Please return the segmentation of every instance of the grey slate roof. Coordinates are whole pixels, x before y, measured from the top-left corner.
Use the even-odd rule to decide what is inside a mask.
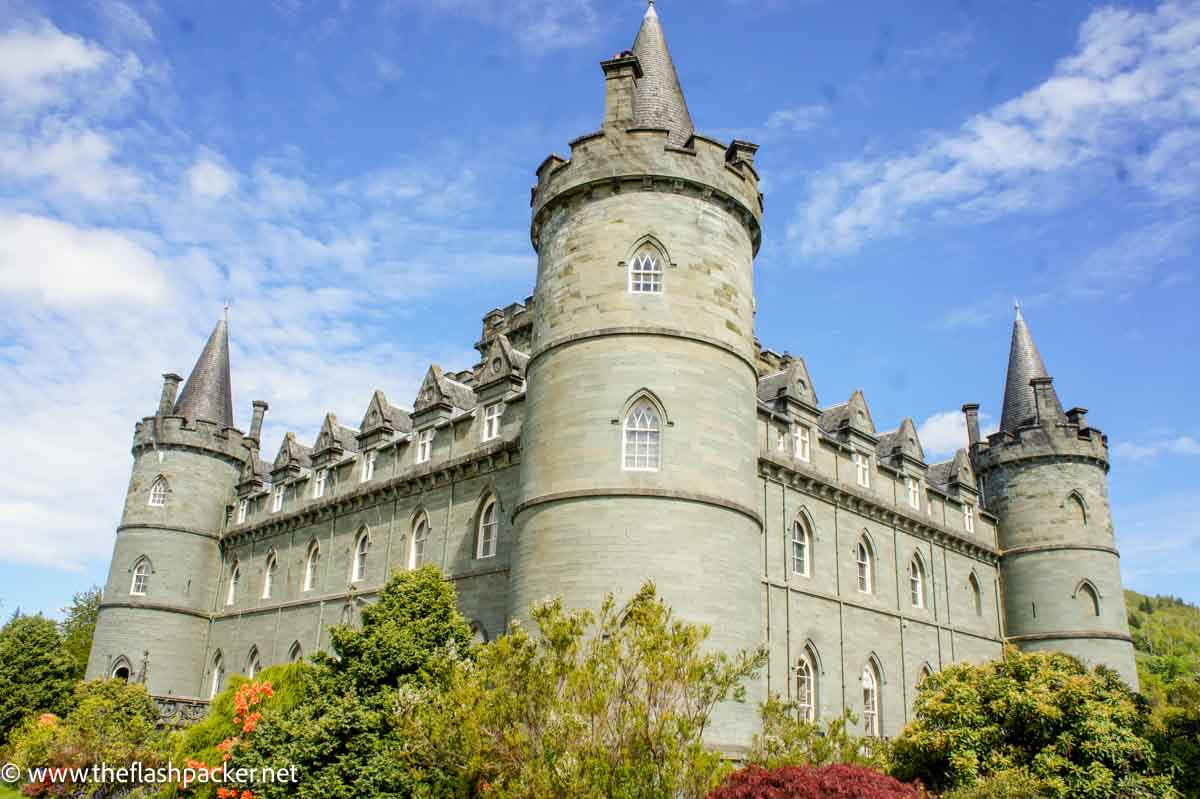
[[[174,407],[173,415],[185,417],[190,420],[205,420],[226,427],[233,427],[233,408],[230,369],[228,326],[226,320],[221,319],[217,323],[195,365]]]
[[[1018,305],[1016,310],[1005,389],[1000,429],[1009,432],[1013,432],[1036,417],[1037,413],[1034,391],[1030,384],[1031,379],[1048,376],[1045,366],[1033,340],[1027,324]],[[1047,409],[1051,413],[1057,411],[1057,415],[1062,416],[1062,409],[1055,392],[1052,401],[1058,408]]]
[[[930,465],[926,473],[926,478],[929,483],[944,490],[948,487],[955,474],[955,469],[954,460],[944,462]]]
[[[694,133],[694,128],[678,78],[655,7],[650,4],[632,49],[643,71],[643,79],[636,81],[634,93],[634,127],[668,129],[668,142],[678,146],[685,146]]]

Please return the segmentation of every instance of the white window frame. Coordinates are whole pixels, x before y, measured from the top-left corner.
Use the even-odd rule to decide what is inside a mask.
[[[252,646],[247,658],[246,678],[253,680],[262,668],[260,655],[257,646]]]
[[[880,738],[880,711],[879,677],[872,663],[868,662],[864,667],[862,676],[863,698],[864,703],[863,712],[864,733],[866,737]]]
[[[661,255],[647,247],[639,251],[630,262],[628,270],[628,293],[645,294],[663,294],[664,272]]]
[[[964,529],[969,533],[974,533],[975,531],[974,505],[967,503],[963,503]]]
[[[499,520],[497,500],[493,497],[487,500],[480,512],[477,535],[477,559],[484,559],[493,557],[497,554],[498,546]]]
[[[220,693],[224,679],[224,664],[222,655],[219,653],[214,657],[213,668],[210,685],[210,699],[213,699]]]
[[[305,562],[302,587],[302,591],[306,592],[314,590],[318,578],[317,571],[319,567],[320,555],[320,544],[314,541],[307,550]]]
[[[148,502],[148,507],[165,507],[170,491],[169,483],[164,476],[158,476],[152,484],[149,495]]]
[[[134,567],[130,587],[130,595],[135,596],[145,596],[149,581],[150,572],[150,562],[144,557],[138,560]]]
[[[238,503],[237,512],[237,523],[242,525],[246,521],[248,513],[248,507],[249,503],[248,499],[240,499]]]
[[[413,526],[412,539],[410,543],[408,561],[410,570],[421,567],[425,562],[425,552],[430,533],[430,528],[427,515],[422,513]]]
[[[869,544],[865,539],[860,539],[856,547],[856,557],[858,588],[859,592],[865,594],[873,594],[873,553]]]
[[[365,578],[370,545],[370,537],[367,531],[363,530],[356,541],[351,572],[351,582],[360,582]]]
[[[232,606],[236,603],[237,597],[238,586],[241,576],[241,571],[240,562],[235,562],[230,574],[227,589],[226,601],[225,602],[226,607]]]
[[[661,467],[662,445],[662,415],[657,407],[647,399],[640,399],[627,411],[622,428],[622,467],[624,471],[658,472]]]
[[[906,478],[908,485],[908,503],[911,508],[918,510],[921,508],[920,495],[920,482],[915,476],[909,476]]]
[[[910,561],[909,568],[910,596],[911,603],[914,608],[924,608],[926,591],[925,588],[925,572],[923,564],[919,556],[915,555]]]
[[[800,576],[809,577],[811,573],[811,536],[808,528],[801,519],[793,520],[791,542],[791,563],[792,573]]]
[[[264,572],[263,585],[261,596],[262,599],[271,599],[273,588],[274,573],[277,567],[277,557],[276,553],[272,552],[267,559]]]
[[[364,483],[373,479],[378,452],[377,450],[370,450],[362,455],[362,464],[360,474],[360,481]]]
[[[422,464],[431,461],[432,455],[434,436],[434,430],[431,428],[417,432],[417,446],[415,454],[415,464]]]
[[[484,442],[491,441],[500,437],[502,426],[502,417],[504,409],[503,403],[497,402],[485,406],[483,410],[483,422],[481,434],[481,440]]]
[[[797,707],[800,713],[801,721],[812,723],[816,721],[817,699],[817,681],[815,665],[807,649],[802,652],[797,664],[796,673]]]
[[[327,480],[329,471],[326,467],[315,470],[313,478],[313,484],[312,497],[315,499],[325,497]]]
[[[285,487],[284,485],[276,486],[272,491],[272,512],[275,513],[281,512],[283,507]]]
[[[853,454],[853,459],[856,469],[856,482],[859,487],[870,488],[870,469],[871,463],[870,456],[865,453],[855,451]]]
[[[800,461],[811,462],[811,435],[810,428],[804,425],[797,425],[793,431],[794,447],[794,454]]]

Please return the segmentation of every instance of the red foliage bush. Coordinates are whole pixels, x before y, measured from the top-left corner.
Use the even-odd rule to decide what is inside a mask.
[[[922,795],[918,788],[864,767],[841,764],[822,766],[784,767],[772,770],[751,766],[734,773],[719,787],[708,795],[708,799],[919,799]]]

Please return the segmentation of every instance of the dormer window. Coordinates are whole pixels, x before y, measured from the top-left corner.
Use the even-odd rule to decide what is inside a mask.
[[[495,403],[485,407],[482,432],[482,441],[487,442],[495,439],[500,436],[501,428],[501,420],[504,409],[502,403]]]
[[[807,462],[811,460],[811,434],[810,429],[806,426],[801,425],[794,428],[793,432],[794,446],[794,455],[800,460]]]
[[[277,513],[281,511],[283,507],[284,493],[285,487],[281,485],[274,488],[272,492],[272,512]]]
[[[419,432],[417,438],[417,447],[415,455],[415,463],[420,464],[428,462],[431,460],[434,435],[434,430],[428,429]]]
[[[366,452],[363,456],[360,477],[362,482],[368,482],[373,478],[377,457],[377,450],[373,450]]]
[[[921,506],[920,499],[920,481],[916,478],[911,476],[906,478],[908,493],[908,503],[911,508],[919,510]]]
[[[862,487],[870,487],[870,458],[867,454],[860,452],[853,453],[853,459],[856,469],[856,484]]]
[[[238,524],[241,524],[245,523],[247,517],[249,504],[247,499],[241,499],[238,503],[236,519]]]
[[[969,533],[975,533],[975,520],[974,505],[963,503],[964,525],[964,529]]]
[[[160,476],[156,479],[152,485],[149,497],[148,504],[151,507],[164,507],[166,503],[169,492],[169,485],[166,479]]]
[[[319,499],[325,495],[328,469],[318,469],[314,474],[313,491],[312,496]]]
[[[663,273],[661,259],[656,252],[647,247],[639,252],[632,261],[629,272],[629,292],[634,293],[663,293]]]

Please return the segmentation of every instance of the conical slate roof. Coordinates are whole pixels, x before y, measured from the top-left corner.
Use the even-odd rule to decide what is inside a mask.
[[[221,319],[217,323],[191,373],[175,405],[173,415],[212,422],[225,427],[233,427],[233,413],[228,332],[227,320]]]
[[[1022,425],[1037,417],[1037,408],[1034,391],[1030,384],[1033,379],[1048,376],[1045,366],[1033,340],[1027,324],[1018,304],[1014,323],[1001,420],[1001,431],[1014,432]],[[1056,393],[1050,388],[1055,408],[1047,409],[1049,413],[1063,414]]]
[[[663,128],[669,131],[668,142],[684,147],[695,131],[678,77],[652,0],[633,46],[633,53],[639,60],[644,77],[636,82],[634,97],[634,127]]]

